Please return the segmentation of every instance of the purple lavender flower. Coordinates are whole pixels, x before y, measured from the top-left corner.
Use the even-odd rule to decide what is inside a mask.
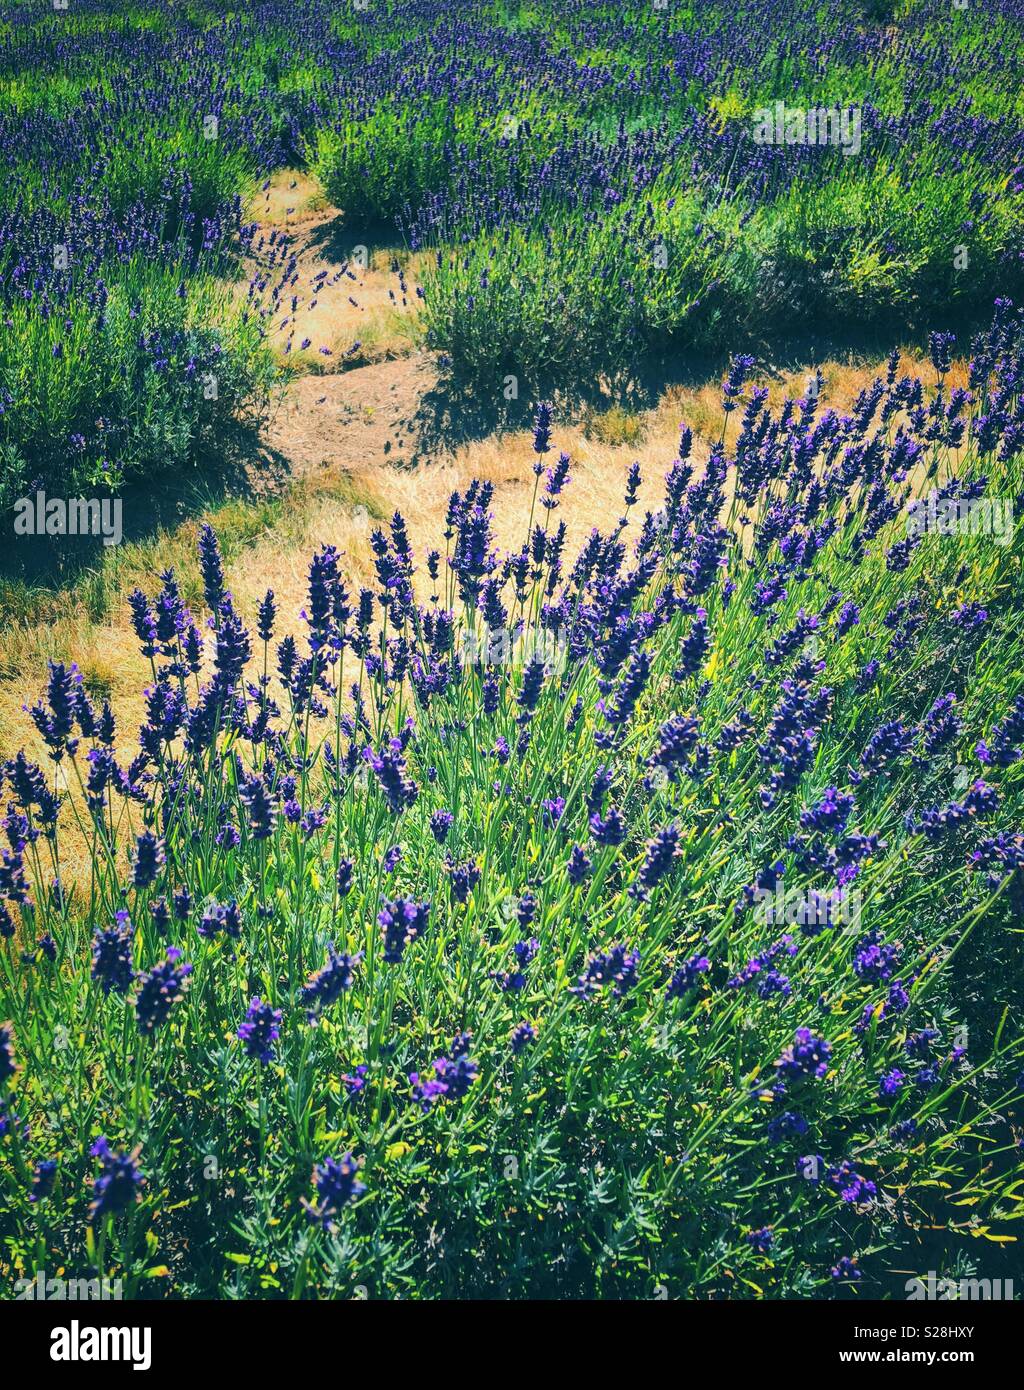
[[[589,877],[592,870],[592,862],[579,845],[573,844],[567,863],[567,874],[570,884],[577,885],[583,883]]]
[[[448,1089],[447,1083],[443,1081],[435,1072],[433,1076],[429,1075],[422,1079],[418,1073],[410,1073],[408,1077],[412,1092],[412,1097],[424,1113],[428,1113],[436,1103],[444,1097]]]
[[[394,747],[394,742],[379,755],[370,748],[365,749],[363,755],[376,775],[392,813],[397,815],[415,804],[420,791],[408,774],[406,763],[400,747]]]
[[[350,1073],[342,1074],[341,1080],[346,1090],[349,1099],[353,1099],[362,1093],[367,1084],[368,1068],[365,1064],[360,1064]]]
[[[177,947],[170,947],[167,951],[165,960],[140,977],[141,982],[135,1005],[137,1023],[140,1033],[150,1036],[167,1021],[173,1005],[182,999],[187,985],[187,978],[192,972],[193,966],[186,962],[179,963],[182,953]]]
[[[170,910],[164,897],[161,897],[152,901],[148,907],[155,927],[159,935],[166,936],[170,925]]]
[[[250,831],[255,841],[267,840],[273,834],[275,814],[274,802],[263,778],[257,774],[248,775],[243,774],[239,783],[239,797],[248,812]]]
[[[682,853],[680,845],[680,832],[677,826],[671,825],[657,831],[654,837],[648,842],[636,882],[631,886],[630,893],[639,900],[645,900],[652,890],[671,869],[675,861]]]
[[[671,999],[681,999],[698,985],[700,976],[710,970],[710,960],[705,956],[694,956],[679,967],[672,976],[666,989],[666,998]]]
[[[105,996],[113,992],[123,995],[127,993],[134,979],[134,972],[132,959],[133,931],[129,914],[126,910],[119,910],[115,916],[116,923],[113,927],[96,929],[93,940],[91,977],[102,989]]]
[[[48,667],[46,706],[38,703],[29,711],[35,725],[50,751],[50,757],[56,762],[61,761],[65,753],[74,753],[77,741],[71,738],[79,707],[84,698],[81,688],[81,679],[76,666],[69,667],[50,661]]]
[[[838,639],[860,622],[860,610],[857,604],[849,601],[843,604],[838,614],[833,632],[834,637]]]
[[[768,1255],[771,1251],[774,1243],[774,1235],[771,1227],[767,1226],[747,1232],[746,1239],[756,1253]]]
[[[539,456],[547,453],[550,449],[551,428],[553,416],[552,406],[548,403],[543,401],[538,404],[535,415],[533,449]]]
[[[353,956],[346,953],[339,953],[332,942],[327,948],[328,962],[320,971],[311,975],[300,994],[301,1003],[308,1010],[308,1018],[311,1023],[352,986],[355,968],[362,959],[362,952]]]
[[[511,1035],[510,1046],[514,1055],[519,1055],[528,1047],[536,1041],[538,1034],[536,1027],[527,1021],[518,1024]]]
[[[547,470],[542,505],[546,510],[552,510],[558,506],[558,499],[565,486],[570,480],[570,468],[571,460],[569,454],[561,453],[555,465]]]
[[[755,358],[745,354],[737,354],[732,359],[728,375],[722,384],[723,399],[722,405],[723,411],[730,412],[736,408],[736,400],[739,395],[755,364]]]
[[[769,1143],[776,1144],[790,1138],[800,1137],[808,1131],[808,1123],[804,1116],[796,1112],[790,1111],[785,1111],[771,1117],[768,1122],[766,1130]]]
[[[882,723],[871,735],[861,755],[861,765],[868,772],[883,770],[910,750],[915,736],[913,730],[907,730],[899,720]]]
[[[215,938],[221,930],[230,938],[237,939],[241,933],[241,917],[237,901],[233,899],[224,905],[213,902],[207,905],[197,929],[200,936],[209,939]]]
[[[624,502],[627,510],[633,506],[637,499],[642,480],[639,460],[630,465],[628,472]]]
[[[524,932],[528,929],[535,919],[539,904],[536,895],[528,888],[520,897],[516,906],[516,914],[519,927]]]
[[[471,1086],[478,1076],[478,1063],[469,1057],[467,1052],[463,1050],[454,1058],[440,1057],[433,1064],[437,1078],[445,1087],[445,1098],[460,1099],[467,1094]]]
[[[909,1057],[926,1058],[931,1055],[931,1046],[939,1037],[939,1031],[929,1027],[907,1036],[904,1043],[904,1050]]]
[[[926,756],[933,756],[954,741],[963,727],[962,721],[954,711],[955,697],[951,692],[934,701],[922,722],[920,728],[921,745]]]
[[[606,952],[598,953],[591,957],[576,986],[572,986],[570,992],[581,998],[585,998],[610,985],[612,996],[622,999],[636,983],[640,957],[637,951],[631,951],[623,944],[616,944]]]
[[[94,1182],[90,1214],[94,1223],[103,1216],[123,1211],[138,1200],[140,1187],[144,1184],[145,1180],[138,1166],[139,1147],[129,1154],[113,1150],[105,1136],[100,1136],[90,1148],[90,1154],[100,1160],[101,1172]]]
[[[621,730],[630,720],[645,688],[651,672],[651,658],[645,649],[639,648],[631,654],[612,701],[600,701],[598,707],[609,724]]]
[[[279,1039],[282,1010],[273,1008],[258,997],[251,999],[244,1021],[238,1026],[237,1037],[244,1044],[246,1055],[259,1061],[261,1065],[268,1065],[273,1059],[273,1044]]]
[[[595,815],[591,816],[589,824],[592,835],[596,843],[605,846],[616,846],[621,844],[625,838],[626,832],[626,825],[621,812],[613,806],[606,816]]]
[[[400,897],[392,901],[385,901],[378,915],[378,921],[383,930],[384,938],[383,960],[393,964],[400,962],[405,950],[425,929],[429,920],[430,902],[417,903],[411,899]]]
[[[0,1024],[0,1086],[6,1085],[16,1073],[17,1067],[13,1050],[13,1026],[9,1023]]]
[[[212,613],[218,613],[225,594],[224,575],[217,537],[210,524],[204,524],[200,531],[198,545],[199,561],[207,606]]]
[[[803,829],[829,833],[840,832],[844,830],[855,805],[853,794],[838,791],[834,786],[825,790],[820,800],[811,807],[800,813],[800,824]]]
[[[898,1068],[892,1068],[880,1077],[878,1087],[880,1095],[885,1098],[890,1098],[898,1094],[906,1082],[906,1074]]]
[[[872,658],[862,669],[858,675],[855,688],[858,694],[864,694],[873,688],[880,669],[880,664],[878,660]]]
[[[1024,694],[1018,694],[1013,706],[1002,722],[993,726],[988,743],[983,739],[978,742],[975,749],[976,755],[983,764],[1001,767],[1009,766],[1021,759],[1024,742]]]
[[[47,1199],[52,1193],[54,1188],[58,1166],[57,1159],[45,1159],[39,1161],[34,1168],[32,1187],[29,1196],[29,1201],[35,1203]]]
[[[852,969],[859,979],[869,983],[890,980],[897,964],[900,947],[898,943],[884,943],[879,929],[872,929],[854,945],[852,959]]]
[[[273,590],[268,589],[257,610],[257,631],[260,638],[264,643],[268,643],[272,640],[275,620],[277,615],[277,608]]]
[[[796,1078],[811,1076],[818,1078],[824,1077],[828,1069],[828,1060],[832,1052],[831,1044],[825,1040],[815,1036],[806,1026],[796,1029],[793,1043],[784,1048],[782,1054],[775,1064],[782,1076]]]
[[[481,878],[481,871],[478,864],[472,859],[460,864],[449,858],[446,862],[453,898],[461,904],[465,904],[468,900],[470,894]]]
[[[543,658],[535,655],[530,658],[524,668],[521,686],[516,698],[521,711],[520,722],[528,721],[536,709],[544,682],[546,673],[546,665]]]
[[[829,1171],[828,1178],[829,1183],[838,1190],[843,1201],[853,1205],[862,1206],[871,1203],[877,1195],[877,1188],[875,1184],[858,1173],[847,1159]]]
[[[706,609],[698,608],[695,614],[689,631],[682,643],[680,665],[673,671],[673,680],[682,681],[698,674],[706,661],[709,645],[709,639]]]
[[[942,332],[934,331],[929,333],[929,350],[932,363],[938,373],[943,376],[950,369],[952,358],[952,351],[956,341],[956,334],[951,332]]]
[[[151,658],[155,656],[157,651],[157,620],[144,593],[136,588],[128,597],[132,628],[140,643],[141,652],[144,657]]]
[[[165,861],[165,852],[163,842],[151,832],[147,830],[138,836],[135,854],[133,860],[133,886],[139,889],[143,888],[154,882]]]
[[[328,1158],[313,1167],[312,1181],[317,1200],[316,1205],[303,1198],[301,1204],[310,1220],[328,1231],[332,1230],[343,1209],[366,1191],[366,1186],[358,1178],[359,1169],[350,1152],[337,1159]]]
[[[354,869],[354,864],[351,859],[343,857],[339,861],[336,879],[337,888],[339,896],[344,897],[349,893],[353,885]]]

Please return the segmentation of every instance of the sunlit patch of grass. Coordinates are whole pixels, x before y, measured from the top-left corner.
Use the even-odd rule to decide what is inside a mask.
[[[587,410],[584,417],[583,429],[586,437],[611,446],[638,446],[646,435],[646,422],[640,414],[615,404],[609,409],[599,413],[591,409]]]

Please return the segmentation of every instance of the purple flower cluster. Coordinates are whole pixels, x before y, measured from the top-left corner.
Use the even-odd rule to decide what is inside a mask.
[[[284,1013],[255,997],[251,1001],[244,1020],[237,1029],[237,1037],[243,1044],[247,1055],[259,1061],[261,1065],[268,1065],[273,1059],[273,1048],[280,1035],[280,1023]]]
[[[359,1167],[349,1152],[338,1159],[328,1158],[314,1166],[312,1180],[316,1199],[315,1203],[303,1198],[301,1204],[309,1219],[326,1231],[331,1231],[346,1206],[356,1201],[366,1190],[366,1186],[358,1177]]]
[[[597,953],[589,959],[585,970],[571,991],[581,998],[586,998],[609,986],[615,998],[624,998],[636,984],[640,958],[638,950],[630,950],[623,944],[617,944],[605,952]]]
[[[129,1154],[113,1150],[106,1137],[100,1136],[90,1148],[91,1155],[99,1160],[101,1172],[94,1182],[90,1213],[94,1223],[109,1214],[116,1214],[138,1201],[139,1191],[145,1180],[138,1166],[139,1148]]]

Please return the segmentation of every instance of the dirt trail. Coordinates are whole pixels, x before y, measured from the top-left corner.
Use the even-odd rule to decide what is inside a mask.
[[[245,279],[235,290],[244,296],[251,275],[262,281],[264,296],[279,287],[268,323],[268,340],[280,364],[293,374],[263,433],[267,477],[252,476],[257,491],[285,476],[298,479],[327,465],[350,471],[390,464],[409,464],[419,451],[417,418],[422,397],[436,383],[431,356],[421,350],[420,302],[416,293],[417,258],[389,240],[346,230],[341,212],[327,203],[317,184],[306,175],[285,170],[260,191],[251,211],[257,228]]]
[[[423,353],[412,357],[375,363],[333,375],[306,375],[291,382],[263,433],[264,444],[276,455],[287,461],[290,473],[296,477],[332,466],[349,472],[392,466],[410,466],[421,459],[421,400],[437,378],[432,360]]]

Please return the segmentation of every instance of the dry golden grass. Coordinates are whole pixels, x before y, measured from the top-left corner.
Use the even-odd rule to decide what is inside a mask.
[[[255,253],[243,279],[233,290],[240,301],[246,296],[249,277],[258,268],[265,269],[271,286],[280,278],[280,265],[267,269],[269,235],[284,230],[292,240],[291,251],[297,258],[298,281],[284,296],[268,337],[278,362],[294,373],[334,373],[351,367],[408,355],[422,343],[422,330],[416,286],[423,255],[411,255],[399,245],[370,246],[345,231],[343,216],[328,203],[317,181],[304,172],[281,170],[252,199],[247,216],[258,224],[256,244],[263,238],[263,249]],[[404,270],[405,292],[394,268],[395,263]],[[347,272],[338,276],[342,264],[347,264]],[[326,279],[315,278],[326,269]]]

